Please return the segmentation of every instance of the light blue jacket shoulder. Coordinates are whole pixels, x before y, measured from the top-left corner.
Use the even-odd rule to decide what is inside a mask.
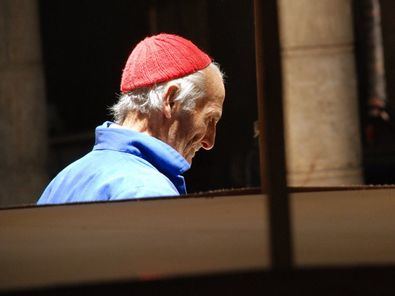
[[[96,127],[96,141],[93,151],[68,166],[57,175],[46,188],[37,204],[48,204],[126,199],[165,196],[172,196],[186,193],[185,182],[182,175],[191,165],[173,148],[157,139],[128,129],[120,128],[113,128],[111,122],[105,122],[102,126]]]

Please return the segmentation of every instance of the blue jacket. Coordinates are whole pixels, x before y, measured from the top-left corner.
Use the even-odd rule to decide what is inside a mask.
[[[160,140],[145,134],[122,128],[110,127],[113,123],[105,122],[104,124],[96,128],[96,142],[92,151],[80,159],[69,165],[56,176],[47,187],[38,201],[38,204],[49,204],[111,200],[147,197],[172,196],[186,193],[185,182],[181,174],[190,168],[189,163],[174,149]]]

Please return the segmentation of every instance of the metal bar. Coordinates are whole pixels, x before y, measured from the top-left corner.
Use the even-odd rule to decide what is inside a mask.
[[[381,12],[379,0],[369,0],[365,2],[364,12],[366,23],[366,33],[368,68],[369,70],[367,71],[369,88],[368,91],[368,96],[369,116],[376,117],[380,117],[384,112],[383,110],[386,105],[386,87],[385,74],[384,61],[383,44],[381,28]],[[384,117],[388,120],[387,115]]]
[[[293,260],[292,251],[292,240],[290,228],[290,216],[286,177],[286,167],[284,143],[284,133],[282,91],[282,72],[278,22],[277,0],[254,0],[255,39],[258,106],[260,138],[260,152],[261,184],[262,192],[268,193],[268,207],[269,211],[271,262],[273,269],[286,269],[291,268]]]

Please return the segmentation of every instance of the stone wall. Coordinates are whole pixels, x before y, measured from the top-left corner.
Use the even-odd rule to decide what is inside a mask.
[[[32,0],[0,0],[0,137],[1,141],[0,150],[0,206],[34,202],[36,201],[46,181],[45,172],[45,162],[47,145],[46,140],[46,128],[45,95],[40,43],[39,24],[37,2]]]
[[[361,152],[355,64],[353,42],[352,0],[279,0],[281,40],[282,44],[284,73],[286,145],[289,174],[288,179],[289,184],[295,186],[346,185],[362,183],[361,170]]]

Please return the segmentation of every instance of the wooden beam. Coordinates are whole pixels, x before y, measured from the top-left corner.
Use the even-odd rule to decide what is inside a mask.
[[[270,256],[268,238],[269,223],[266,197],[259,193],[217,197],[207,196],[132,200],[47,206],[31,206],[0,210],[0,294],[17,290],[66,286],[78,286],[91,283],[107,283],[126,280],[130,282],[174,278],[183,278],[193,275],[233,274],[237,272],[264,271],[271,275],[294,274],[304,268],[395,266],[395,187],[367,187],[357,190],[314,192],[300,192],[291,194],[294,232],[295,270],[270,273]],[[263,275],[260,284],[265,281]]]
[[[261,184],[262,192],[268,194],[270,230],[271,264],[274,269],[286,269],[292,267],[292,238],[290,228],[290,221],[289,206],[286,177],[286,167],[284,143],[283,107],[282,100],[282,72],[278,22],[277,0],[254,0],[255,41],[258,106],[260,138],[260,150]]]

